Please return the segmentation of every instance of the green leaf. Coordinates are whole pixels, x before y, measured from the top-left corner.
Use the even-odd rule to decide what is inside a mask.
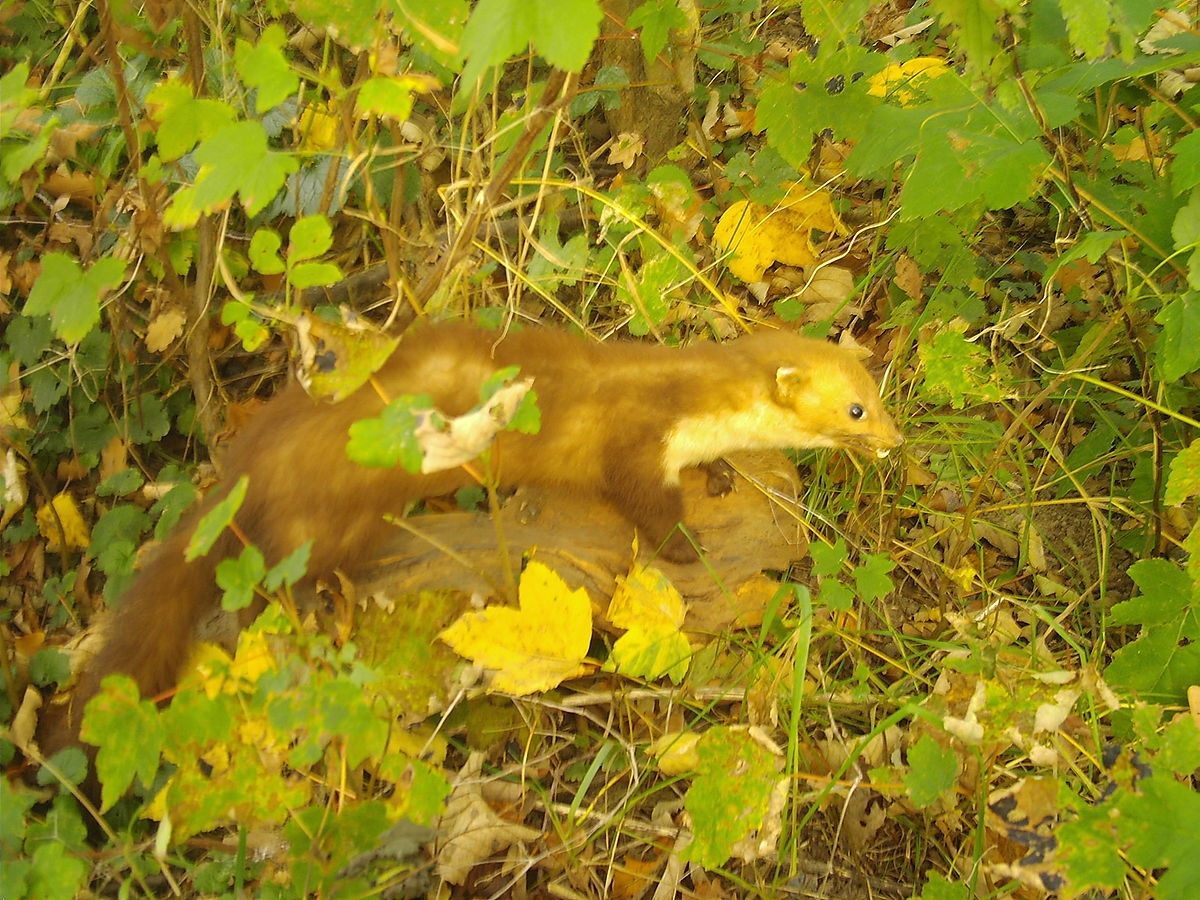
[[[805,32],[819,41],[835,41],[842,44],[856,44],[864,16],[874,0],[840,0],[832,3],[827,0],[801,0],[801,11]]]
[[[924,887],[917,900],[968,900],[971,892],[966,884],[951,882],[939,874],[931,871]]]
[[[235,64],[238,72],[246,83],[256,89],[255,112],[261,113],[279,104],[298,89],[299,80],[282,52],[286,42],[286,35],[279,24],[273,23],[263,31],[257,47],[239,39],[235,51]]]
[[[1154,346],[1155,360],[1162,379],[1167,382],[1174,382],[1191,372],[1200,369],[1200,292],[1189,291],[1168,301],[1155,319],[1163,326]]]
[[[52,683],[65,684],[70,676],[70,666],[68,656],[57,648],[46,648],[39,651],[29,660],[29,677],[34,684],[44,688]]]
[[[1170,166],[1171,182],[1174,193],[1178,195],[1190,190],[1200,184],[1200,130],[1193,130],[1174,143],[1171,149],[1174,156]]]
[[[255,589],[266,574],[265,560],[261,552],[255,546],[246,546],[237,558],[223,560],[216,566],[216,582],[224,592],[221,603],[224,609],[234,611],[246,608],[253,600]]]
[[[855,567],[852,572],[860,600],[869,601],[879,600],[894,591],[894,584],[888,574],[896,565],[895,561],[882,554],[868,554],[860,565]]]
[[[945,23],[957,26],[956,44],[962,48],[972,69],[983,74],[999,69],[1004,59],[998,43],[998,36],[1002,33],[998,24],[1006,9],[1016,7],[1011,0],[1000,2],[993,0],[931,0],[930,6],[940,14]]]
[[[785,80],[778,72],[768,73],[771,79],[760,93],[756,116],[757,125],[765,129],[769,143],[790,164],[798,170],[807,169],[814,134],[830,128],[837,139],[858,139],[867,133],[872,111],[880,102],[867,94],[869,80],[858,76],[877,72],[886,62],[884,57],[857,46],[838,47],[822,45],[815,60],[805,53],[796,55]]]
[[[854,592],[846,585],[834,578],[826,578],[821,581],[818,597],[818,602],[827,608],[836,611],[843,612],[852,608],[855,598]]]
[[[698,773],[686,795],[685,806],[692,820],[694,837],[692,843],[683,850],[683,858],[708,868],[718,867],[728,859],[734,844],[762,825],[778,776],[778,758],[743,730],[718,726],[703,734],[697,743]]]
[[[322,215],[314,215],[298,219],[289,231],[288,262],[292,263],[316,258],[329,250],[332,245],[332,230],[328,219]]]
[[[84,271],[74,259],[64,253],[52,252],[42,256],[42,269],[29,295],[23,311],[26,315],[49,315],[55,335],[69,344],[79,343],[99,321],[101,295],[122,281],[126,263],[111,257],[102,257],[89,269]]]
[[[1192,716],[1180,715],[1165,728],[1161,734],[1159,753],[1155,762],[1155,766],[1164,767],[1170,772],[1182,776],[1188,776],[1200,768],[1200,726]]]
[[[236,117],[233,107],[221,100],[196,98],[190,86],[178,79],[170,79],[156,86],[147,97],[153,119],[159,124],[154,133],[160,159],[164,161],[177,159],[189,151],[200,141],[210,137],[235,121]]]
[[[121,503],[101,515],[92,529],[91,541],[88,550],[89,556],[97,557],[105,552],[113,543],[124,542],[136,547],[150,526],[150,517],[143,509],[131,503]]]
[[[41,900],[72,900],[85,885],[91,868],[83,859],[69,853],[61,843],[43,842],[34,849],[32,856],[32,867],[27,874],[27,896]]]
[[[114,473],[106,478],[97,486],[96,491],[97,496],[104,497],[114,496],[118,497],[126,495],[135,491],[143,485],[145,480],[141,472],[135,468],[127,468]]]
[[[355,422],[349,429],[350,438],[347,447],[347,455],[353,461],[361,465],[380,468],[401,465],[410,472],[416,473],[420,471],[423,455],[414,431],[418,421],[417,414],[433,410],[432,398],[427,395],[399,397],[389,403],[380,416]]]
[[[1112,22],[1110,0],[1060,0],[1060,8],[1067,25],[1067,30],[1073,48],[1085,57],[1091,59],[1103,56],[1107,52],[1109,32]]]
[[[599,26],[603,14],[598,0],[517,0],[516,5],[528,9],[532,18],[531,42],[535,50],[553,67],[572,72],[580,72],[590,57],[593,46],[599,34]]]
[[[4,103],[0,107],[0,138],[8,135],[20,113],[36,101],[37,91],[27,87],[30,69],[28,61],[21,61],[14,64],[11,70],[0,78],[0,97],[4,97]]]
[[[313,286],[333,284],[343,279],[343,275],[338,266],[328,263],[300,263],[290,269],[287,276],[288,284],[297,289],[303,289]]]
[[[233,520],[234,516],[244,501],[249,481],[248,475],[242,475],[223,500],[216,504],[198,523],[185,551],[185,559],[191,561],[208,553],[222,532]]]
[[[366,48],[380,38],[380,24],[378,19],[382,0],[343,0],[333,3],[328,0],[294,0],[290,7],[295,14],[320,30],[328,29],[338,35],[338,44],[355,49]],[[422,3],[413,3],[417,9],[422,9]]]
[[[106,811],[127,791],[136,775],[144,786],[151,786],[158,768],[163,736],[158,711],[153,702],[141,699],[137,686],[131,678],[123,675],[110,675],[104,679],[101,692],[87,704],[81,731],[82,739],[99,747],[96,759],[96,771],[102,785],[101,811]],[[130,741],[130,735],[136,735],[138,740]]]
[[[814,541],[810,546],[810,554],[813,561],[813,574],[822,577],[836,576],[840,573],[848,556],[844,538],[838,537],[832,546],[821,541]]]
[[[308,561],[310,556],[313,542],[310,540],[299,547],[273,567],[266,575],[262,582],[268,591],[277,591],[282,585],[292,586],[306,575]]]
[[[241,121],[223,128],[202,142],[195,151],[195,158],[200,167],[193,186],[177,191],[164,215],[165,224],[177,228],[185,228],[194,224],[201,214],[213,212],[228,206],[235,193],[239,196],[248,215],[253,216],[260,212],[283,186],[287,177],[298,169],[298,161],[289,155],[269,150],[265,131],[260,123],[255,121]]]
[[[952,211],[980,198],[988,209],[1009,208],[1031,197],[1051,159],[1036,141],[1018,140],[1000,132],[991,133],[952,129],[945,131],[930,129],[902,190],[901,218],[916,219],[942,211]]]
[[[471,90],[485,69],[500,64],[531,44],[552,66],[569,71],[579,71],[589,58],[592,46],[599,34],[599,24],[602,14],[597,0],[479,0],[462,34],[460,58],[467,60],[460,79],[464,89]]]
[[[1130,839],[1128,855],[1132,863],[1149,871],[1164,866],[1169,869],[1159,880],[1154,896],[1160,900],[1190,900],[1200,895],[1200,833],[1196,826],[1200,821],[1200,793],[1187,786],[1161,774],[1139,782],[1140,790],[1125,797],[1120,804],[1121,817],[1117,820],[1122,834]]]
[[[1200,494],[1200,439],[1195,439],[1190,445],[1175,456],[1170,465],[1169,474],[1163,500],[1164,504],[1171,506],[1179,505],[1191,497]]]
[[[369,111],[401,121],[407,120],[412,113],[414,91],[420,88],[420,83],[413,78],[377,76],[369,79],[361,85],[356,100],[356,106],[361,111]]]
[[[248,252],[250,263],[256,271],[262,274],[279,274],[285,271],[285,262],[278,254],[283,242],[277,232],[267,228],[260,228],[255,231],[252,237]],[[245,318],[250,312],[250,306],[235,300],[231,300],[225,304],[222,314],[222,324],[232,324]],[[234,311],[230,311],[230,306],[234,306]]]
[[[1111,611],[1110,622],[1114,625],[1149,625],[1176,622],[1185,611],[1197,603],[1196,588],[1188,574],[1173,562],[1163,559],[1148,559],[1138,561],[1129,567],[1127,575],[1139,586],[1139,593],[1131,599],[1114,605]]]
[[[918,810],[931,804],[954,786],[958,768],[956,755],[952,749],[942,747],[929,734],[925,734],[908,751],[909,770],[903,779],[910,798]]]
[[[640,38],[645,58],[648,62],[653,62],[666,46],[672,29],[685,30],[690,25],[687,16],[674,0],[649,0],[632,11],[626,19],[626,27],[635,30],[640,29]]]
[[[130,409],[126,418],[126,429],[129,439],[135,444],[147,444],[157,441],[167,434],[170,428],[170,421],[163,400],[158,393],[145,392],[139,397],[136,404]]]
[[[37,795],[21,786],[20,779],[13,782],[4,777],[0,782],[0,845],[7,847],[17,847],[22,846],[29,821],[28,811],[40,800]]]
[[[969,398],[974,402],[994,402],[1004,397],[997,380],[996,368],[975,343],[969,341],[958,327],[947,327],[919,346],[918,350],[924,371],[925,386],[933,395],[946,397],[955,409],[962,409]]]

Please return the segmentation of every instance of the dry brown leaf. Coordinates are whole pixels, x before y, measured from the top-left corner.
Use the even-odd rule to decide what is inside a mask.
[[[104,480],[119,472],[128,468],[128,449],[125,440],[115,435],[102,450],[99,471],[100,479]]]
[[[896,262],[896,273],[893,280],[897,287],[912,299],[918,300],[923,299],[923,275],[919,267],[913,259],[906,254],[901,254]]]
[[[473,753],[467,760],[458,776],[437,829],[440,837],[436,854],[438,874],[446,881],[453,884],[462,884],[473,867],[520,841],[532,841],[541,836],[539,831],[503,819],[485,801],[480,790],[480,776],[484,754]]]
[[[177,308],[166,308],[154,317],[147,327],[145,342],[147,349],[154,353],[160,353],[168,348],[182,333],[187,320],[185,313]]]

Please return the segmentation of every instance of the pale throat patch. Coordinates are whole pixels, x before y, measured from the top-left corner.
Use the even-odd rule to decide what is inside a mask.
[[[727,453],[741,450],[792,449],[839,446],[830,436],[803,427],[797,414],[768,400],[760,399],[747,409],[737,412],[712,413],[680,419],[664,438],[663,473],[665,482],[670,485],[678,484],[680,469],[712,461]]]

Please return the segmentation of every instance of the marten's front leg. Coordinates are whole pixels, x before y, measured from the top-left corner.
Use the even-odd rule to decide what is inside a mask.
[[[682,492],[678,486],[666,485],[657,476],[612,464],[606,473],[603,495],[638,528],[647,549],[672,562],[681,563],[695,562],[699,557],[696,548],[679,527],[682,523],[684,508]],[[625,459],[625,463],[634,463],[635,459]]]

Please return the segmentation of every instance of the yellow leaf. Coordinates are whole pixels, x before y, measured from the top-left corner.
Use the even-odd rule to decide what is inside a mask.
[[[761,281],[766,268],[777,262],[792,266],[814,265],[819,260],[812,241],[812,232],[816,230],[841,235],[846,232],[833,207],[830,195],[805,183],[791,183],[783,200],[777,207],[767,207],[745,201],[735,202],[722,214],[714,231],[714,242],[728,254],[725,261],[731,273],[744,282]]]
[[[696,771],[699,765],[699,755],[696,747],[702,734],[692,732],[674,732],[665,734],[647,748],[649,755],[658,760],[658,768],[664,775],[671,776],[681,775]]]
[[[48,550],[60,552],[64,549],[61,544],[64,539],[68,548],[86,548],[90,540],[89,530],[73,497],[68,492],[61,492],[49,504],[45,504],[37,511],[36,518],[40,533],[48,541]]]
[[[618,584],[608,609],[607,618],[615,626],[626,629],[642,626],[654,626],[674,630],[682,627],[687,608],[686,603],[670,581],[661,571],[651,566],[635,565],[629,575],[618,579]]]
[[[196,644],[183,671],[194,675],[188,681],[201,687],[211,700],[222,693],[234,694],[256,683],[263,674],[274,669],[274,659],[269,646],[266,633],[260,630],[247,630],[240,633],[236,653],[232,659],[223,648],[211,643]]]
[[[438,635],[460,655],[495,672],[491,685],[492,690],[522,695],[553,688],[563,681],[588,671],[584,662],[592,632],[591,603],[583,589],[571,590],[556,573],[543,564],[533,560],[522,574],[519,589],[519,609],[493,606],[480,611],[467,613]]]
[[[685,636],[680,633],[686,613],[686,603],[665,575],[653,567],[636,565],[628,576],[621,578],[609,606],[607,617],[614,626],[627,629],[627,633],[616,641],[605,669],[652,680],[668,675],[677,683],[686,674],[691,656],[691,647]]]
[[[690,644],[681,632],[647,627],[633,627],[615,642],[605,669],[633,677],[655,680],[665,675],[676,683],[681,682],[687,672],[692,652]]]
[[[327,150],[333,148],[337,136],[338,120],[324,104],[312,104],[305,107],[300,115],[299,126],[302,136],[302,148],[306,150]]]
[[[934,57],[916,57],[903,63],[890,65],[869,79],[868,94],[880,97],[893,97],[901,106],[908,106],[916,97],[916,89],[920,89],[921,83],[944,74],[949,69],[944,59]]]

